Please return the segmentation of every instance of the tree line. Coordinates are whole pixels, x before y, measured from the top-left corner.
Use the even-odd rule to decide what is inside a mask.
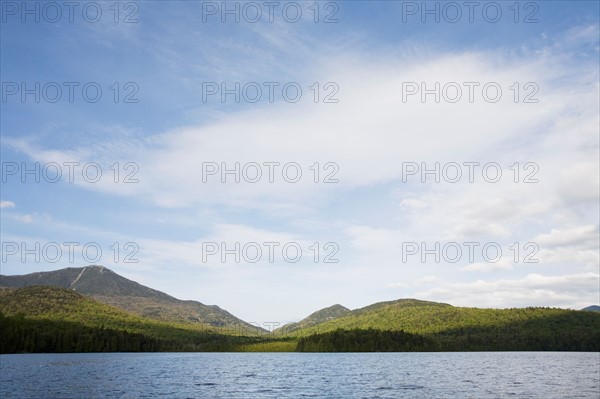
[[[184,335],[175,336],[171,339],[106,327],[92,327],[73,322],[26,318],[21,315],[5,316],[0,311],[0,353],[60,353],[83,352],[138,352],[183,351],[195,352],[202,351],[235,351],[238,346],[254,343],[256,338],[230,336],[217,334],[199,333],[190,332]]]
[[[462,328],[445,331],[441,333],[423,335],[407,333],[403,331],[391,331],[372,329],[339,329],[329,332],[316,334],[306,337],[300,338],[297,345],[297,351],[304,352],[408,352],[431,351],[587,351],[600,352],[600,336],[597,331],[581,328],[562,330],[543,329],[539,330],[521,330],[516,325],[490,328]]]

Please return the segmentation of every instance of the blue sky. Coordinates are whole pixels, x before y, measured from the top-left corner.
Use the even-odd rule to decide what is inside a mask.
[[[427,7],[440,9],[439,23],[429,14],[422,22],[422,2],[367,1],[278,3],[271,23],[264,3],[228,2],[226,7],[263,11],[258,23],[247,22],[254,14],[221,20],[222,2],[147,1],[78,3],[70,23],[65,7],[59,20],[53,23],[55,9],[40,7],[39,23],[33,14],[21,14],[24,2],[2,2],[1,46],[2,264],[3,275],[87,265],[80,248],[90,242],[103,250],[100,263],[127,277],[180,298],[216,304],[248,321],[285,323],[337,302],[354,309],[381,300],[411,297],[479,307],[554,306],[578,308],[599,302],[598,105],[599,7],[594,1],[480,2],[470,22],[465,2],[427,2]],[[250,173],[255,163],[261,166],[262,178],[256,183],[227,181],[201,172],[224,162],[231,169],[238,161]],[[212,243],[226,243],[226,249],[258,242],[263,256],[255,263],[217,255],[202,257]],[[464,177],[456,183],[406,174],[413,166],[433,168],[437,162],[442,168],[460,164]],[[252,81],[263,90],[260,102],[246,101],[254,92],[236,102],[233,96],[206,95],[207,86],[234,88],[237,81],[243,87]],[[437,263],[433,256],[407,255],[413,242],[431,248],[457,242],[464,253],[455,263],[448,251]],[[63,176],[56,184],[18,174],[23,166],[33,168],[37,161],[41,167],[60,164]],[[452,82],[463,90],[459,100],[451,103],[452,85],[437,104],[432,96],[406,95],[407,88],[441,88]],[[503,178],[492,184],[476,168],[473,183],[464,176],[469,162],[499,165]],[[58,243],[63,251],[54,263],[52,252],[23,258],[22,249]],[[288,242],[302,247],[301,261],[290,263],[279,250]],[[103,175],[96,184],[82,178],[82,164],[100,167]],[[280,168],[291,163],[303,173],[297,184],[285,181]],[[286,101],[280,88],[291,83],[303,90],[298,102]],[[487,244],[501,247],[503,256],[491,262],[479,250]],[[481,88],[492,83],[503,91],[497,102],[487,101]],[[477,243],[476,260],[466,257],[464,242]],[[98,86],[103,91],[97,102],[87,101],[82,89],[87,83],[91,100]],[[39,82],[39,104],[32,93],[21,97],[21,85],[33,90]],[[68,181],[66,162],[78,162],[73,182]],[[268,162],[279,162],[272,183],[267,179]],[[68,242],[79,242],[73,261],[66,255]],[[271,263],[265,242],[279,243]],[[273,101],[268,101],[267,81],[275,87]],[[122,257],[137,248],[133,264]],[[475,84],[471,103],[465,81]],[[303,16],[291,23],[299,4]],[[113,243],[118,243],[120,258],[115,260]],[[319,248],[319,262],[314,262],[315,242]],[[449,23],[457,8],[463,16]],[[137,182],[123,183],[129,172]],[[74,87],[72,103],[68,97],[68,86]],[[323,262],[328,253],[337,263]],[[329,173],[336,182],[322,182]],[[319,181],[313,182],[316,161]],[[315,81],[320,93],[315,103]],[[113,175],[116,161],[120,179]]]

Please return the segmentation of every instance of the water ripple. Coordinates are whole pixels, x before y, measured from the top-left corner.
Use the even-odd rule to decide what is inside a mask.
[[[600,390],[598,371],[600,360],[598,353],[515,352],[493,353],[384,353],[309,354],[289,353],[284,354],[188,353],[144,353],[0,355],[0,398],[157,398],[161,397],[184,398],[298,398],[474,398],[483,399],[508,397],[549,399],[570,397],[598,399]]]

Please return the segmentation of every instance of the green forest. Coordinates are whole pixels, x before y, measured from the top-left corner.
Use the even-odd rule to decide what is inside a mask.
[[[511,328],[490,330],[458,329],[445,332],[441,334],[429,334],[425,336],[398,331],[389,331],[370,329],[363,330],[359,329],[348,330],[340,329],[325,333],[312,335],[299,339],[296,350],[302,352],[387,352],[402,351],[409,352],[432,351],[584,351],[600,351],[600,335],[582,329],[577,332],[560,332],[549,330],[519,332]]]
[[[370,329],[366,330],[346,330],[341,329],[322,334],[317,334],[302,338],[298,342],[296,350],[300,352],[402,352],[425,351],[434,351],[439,350],[439,346],[432,340],[416,334],[412,334],[401,331],[386,331]]]
[[[100,302],[71,290],[48,286],[35,286],[16,289],[0,289],[0,353],[71,352],[185,351],[348,352],[427,351],[600,351],[600,313],[550,308],[493,309],[459,308],[448,305],[414,300],[402,300],[375,304],[310,327],[283,333],[244,334],[239,330],[213,327],[200,323],[183,323],[159,321],[139,316]]]
[[[71,290],[49,286],[35,286],[12,290],[0,290],[0,353],[43,352],[170,351],[234,351],[265,340],[255,336],[241,336],[239,330],[218,329],[199,323],[186,323],[163,322],[141,317],[99,302]]]
[[[72,322],[31,319],[25,318],[21,315],[7,317],[0,313],[0,353],[59,353],[84,352],[200,352],[246,351],[258,342],[266,341],[252,337],[235,336],[191,331],[187,334],[175,333],[169,338],[102,327],[88,327]]]

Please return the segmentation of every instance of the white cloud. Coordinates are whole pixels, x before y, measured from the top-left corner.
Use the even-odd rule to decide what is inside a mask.
[[[501,270],[511,270],[514,268],[514,264],[506,258],[502,258],[497,262],[491,263],[493,262],[478,262],[466,265],[460,268],[460,270],[464,271],[487,272]]]
[[[552,249],[546,249],[541,247],[535,258],[540,260],[540,264],[548,265],[555,264],[565,265],[565,267],[572,270],[583,266],[584,270],[589,271],[598,271],[600,267],[600,253],[597,248],[595,249],[581,249],[570,247],[559,247]]]
[[[433,286],[442,281],[439,277],[432,275],[427,275],[410,282],[401,282],[391,283],[384,285],[388,288],[408,288],[412,286],[419,285],[424,285]]]
[[[30,224],[34,222],[34,216],[30,214],[25,214],[23,215],[19,215],[15,216],[15,218],[23,223],[28,224]]]
[[[558,190],[562,198],[566,201],[572,203],[588,203],[597,204],[600,200],[600,178],[597,159],[590,159],[589,161],[579,162],[564,169],[559,176],[559,181]]]
[[[10,201],[6,201],[2,200],[4,201],[0,201],[0,209],[5,209],[13,208],[16,206],[14,202]]]
[[[417,283],[422,284],[440,283],[441,279],[435,276],[431,275],[427,276],[425,276],[417,281]]]
[[[302,249],[301,258],[310,258],[311,254],[308,248],[313,244],[303,238],[286,233],[266,230],[243,225],[234,225],[220,224],[215,226],[209,235],[190,241],[173,241],[161,239],[142,239],[138,241],[140,248],[140,260],[144,263],[158,265],[162,264],[175,263],[184,267],[203,267],[222,268],[236,265],[243,266],[248,263],[244,259],[258,260],[255,265],[274,263],[280,264],[285,263],[282,253],[284,245],[293,242],[294,248],[289,249],[289,257],[294,259],[295,255],[296,242]],[[236,262],[235,253],[239,254],[239,262]],[[243,252],[243,248],[247,245],[247,252]],[[267,242],[277,244],[263,244]],[[260,252],[255,248],[260,247]]]
[[[400,207],[411,208],[422,208],[426,207],[426,204],[421,200],[416,199],[412,198],[408,198],[406,199],[402,199],[400,202]]]
[[[577,274],[554,276],[546,276],[538,274],[530,274],[524,277],[511,280],[507,279],[492,281],[479,280],[471,283],[441,283],[437,287],[415,293],[416,297],[446,302],[459,306],[494,307],[519,307],[526,303],[530,306],[548,306],[580,308],[597,303],[599,278],[598,273],[581,273]]]
[[[37,214],[30,214],[14,213],[10,213],[5,216],[8,218],[14,220],[21,223],[30,224],[43,220],[44,218]]]
[[[598,248],[600,236],[599,225],[585,225],[576,227],[561,229],[552,229],[549,233],[537,235],[533,240],[545,248],[566,247],[572,247],[574,246],[586,248]]]
[[[79,161],[129,159],[140,164],[140,184],[126,185],[104,181],[85,188],[148,198],[158,205],[190,207],[201,204],[222,204],[266,211],[289,212],[305,208],[307,202],[320,203],[338,190],[391,182],[401,177],[401,161],[468,161],[509,140],[534,134],[550,120],[560,119],[575,93],[568,93],[551,83],[564,72],[552,61],[501,59],[495,54],[465,53],[456,55],[445,54],[435,59],[379,59],[377,63],[357,62],[343,72],[324,69],[315,81],[336,81],[340,88],[338,104],[313,104],[310,96],[295,104],[274,104],[231,115],[226,119],[203,126],[177,129],[134,144],[135,151],[130,151],[133,143],[104,143],[92,149],[71,151],[67,153],[22,145],[18,148],[43,161],[71,160],[79,155]],[[202,183],[202,163],[208,161],[234,163],[280,161],[301,163],[305,177],[300,183],[290,184],[279,179],[279,184],[222,184],[214,179],[209,183]],[[472,104],[465,100],[459,103],[421,104],[417,98],[402,103],[403,83],[427,81],[433,85],[432,76],[438,82],[497,82],[507,91],[500,102],[491,105],[481,99]],[[513,104],[509,88],[516,81],[536,81],[545,88],[543,104]],[[313,184],[309,167],[316,161],[338,163],[340,184]],[[339,65],[346,56],[340,55],[331,64]],[[497,226],[494,229],[498,235],[507,233]],[[495,158],[507,156],[500,153]]]
[[[422,284],[428,287],[412,296],[469,306],[588,305],[597,293],[598,249],[591,241],[598,238],[598,200],[598,103],[597,64],[574,64],[567,46],[550,47],[538,56],[531,54],[506,56],[492,52],[477,51],[431,56],[417,50],[406,54],[365,56],[344,46],[320,53],[296,38],[291,44],[257,26],[255,33],[285,53],[287,61],[299,47],[303,64],[292,71],[303,70],[300,81],[336,82],[340,89],[337,104],[314,104],[306,86],[304,98],[297,104],[278,103],[254,106],[202,124],[177,127],[153,136],[103,139],[66,150],[46,148],[32,140],[2,139],[10,147],[40,162],[98,162],[107,168],[116,161],[139,164],[138,184],[116,184],[109,179],[94,185],[78,180],[80,188],[131,197],[155,211],[155,207],[212,215],[201,228],[210,234],[191,236],[168,229],[159,238],[139,238],[143,268],[194,272],[195,279],[211,272],[215,283],[203,282],[199,298],[205,295],[226,308],[256,315],[256,302],[238,304],[242,295],[262,295],[261,305],[270,306],[274,293],[302,295],[306,285],[321,290],[312,300],[316,305],[320,298],[353,298],[358,289],[368,291],[356,301],[377,298],[381,286],[404,288]],[[314,268],[244,268],[212,262],[201,268],[202,242],[298,241],[311,245],[307,237],[321,231],[334,234],[341,247],[350,253],[343,265]],[[514,242],[540,241],[539,264],[512,265],[506,257],[494,264],[401,263],[401,242],[485,241],[496,240],[508,245]],[[498,82],[504,90],[502,101],[494,104],[479,100],[474,103],[420,103],[415,96],[407,103],[402,103],[403,82],[424,82]],[[422,183],[418,180],[401,183],[403,162],[498,162],[504,168],[501,183],[485,183],[478,171],[476,183]],[[300,163],[305,179],[294,184],[283,181],[279,173],[277,183],[220,183],[218,177],[202,183],[202,162],[261,163],[269,161]],[[156,52],[184,80],[199,83],[195,72],[204,68],[200,59],[170,59],[170,48],[164,46]],[[331,161],[339,165],[338,184],[314,184],[311,165]],[[537,104],[513,103],[510,87],[515,83],[535,82],[539,87]],[[251,50],[235,42],[221,42],[218,49],[244,52],[239,65],[255,65],[248,77],[272,61],[267,58],[257,65]],[[450,283],[456,276],[472,276],[459,271],[494,272],[500,280]],[[567,42],[588,42],[598,27],[572,31]],[[538,183],[522,183],[529,171],[523,168],[526,162],[536,162]],[[210,68],[227,64],[224,53],[210,53]],[[230,68],[224,68],[218,78],[245,80]],[[222,300],[222,287],[234,287],[242,294]],[[236,219],[237,211],[249,217],[248,226]],[[188,297],[197,291],[194,283],[186,281]],[[510,166],[519,161],[518,183]],[[533,272],[559,276],[555,277],[532,274],[518,278],[519,273]],[[285,61],[267,71],[285,69]],[[260,220],[261,228],[249,226]]]

